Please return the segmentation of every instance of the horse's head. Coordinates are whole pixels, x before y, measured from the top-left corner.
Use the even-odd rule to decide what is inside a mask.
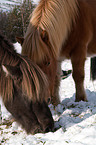
[[[49,37],[46,31],[39,28],[36,32],[36,40],[37,44],[35,45],[34,43],[36,42],[33,42],[33,45],[30,46],[33,48],[28,47],[26,48],[26,52],[23,51],[24,46],[25,48],[26,37],[25,39],[23,38],[17,37],[17,40],[20,44],[21,42],[22,48],[22,54],[27,56],[41,68],[46,75],[48,79],[49,83],[49,89],[52,97],[54,95],[53,92],[54,94],[54,89],[55,79],[57,72],[57,61],[54,55],[54,52],[52,52],[52,47],[49,40]],[[28,40],[27,41],[29,44]],[[35,50],[36,47],[36,52]],[[33,40],[33,37],[32,38]]]
[[[47,104],[48,97],[49,97],[47,80],[45,75],[37,65],[24,58],[17,66],[13,66],[4,64],[2,66],[2,77],[4,77],[5,83],[4,81],[1,85],[5,86],[8,88],[3,94],[4,95],[3,97],[4,103],[9,112],[13,115],[13,116],[23,127],[27,132],[27,133],[31,133],[33,134],[39,132],[45,132],[49,131],[53,129],[54,123],[52,116]],[[9,98],[7,98],[7,96],[9,92],[8,89],[9,89],[13,89],[11,91],[12,93],[11,100],[9,96]],[[10,82],[11,79],[12,84]]]

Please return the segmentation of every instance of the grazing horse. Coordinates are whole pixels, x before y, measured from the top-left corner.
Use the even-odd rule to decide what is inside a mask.
[[[15,51],[13,46],[5,37],[0,34],[0,94],[4,103],[5,106],[10,113],[11,113],[18,123],[20,123],[22,126],[27,132],[27,133],[31,133],[33,134],[39,132],[46,132],[53,129],[54,123],[51,113],[47,105],[47,101],[50,96],[48,87],[48,82],[46,76],[36,64],[31,62],[29,59],[19,54]]]
[[[50,51],[51,56],[54,56],[54,61],[57,61],[56,76],[55,74],[50,68],[50,66],[54,66],[50,60],[50,64],[46,69],[47,73],[51,71],[50,76],[54,76],[55,78],[54,92],[54,96],[58,98],[59,97],[55,95],[55,91],[58,96],[58,89],[59,81],[60,81],[57,76],[60,74],[61,68],[61,62],[65,59],[70,59],[72,64],[73,72],[73,77],[75,84],[76,92],[75,101],[87,101],[87,99],[84,87],[84,67],[85,61],[87,56],[91,56],[96,54],[96,0],[40,0],[39,4],[37,6],[33,12],[29,24],[27,31],[24,37],[19,39],[19,43],[20,41],[22,45],[22,55],[26,55],[40,66],[44,63],[44,59],[46,55],[49,59],[49,56],[47,55],[47,51]]]

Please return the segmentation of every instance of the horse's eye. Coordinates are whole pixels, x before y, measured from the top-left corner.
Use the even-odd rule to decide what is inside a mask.
[[[50,61],[49,63],[48,61],[47,66],[50,65]]]
[[[49,105],[51,102],[51,98],[47,98],[49,99],[47,100]]]
[[[45,65],[48,66],[50,65],[50,62],[45,62]]]

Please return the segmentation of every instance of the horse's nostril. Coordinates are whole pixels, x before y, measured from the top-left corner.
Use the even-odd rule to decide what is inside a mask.
[[[47,126],[44,132],[46,133],[52,131],[52,127],[48,126]]]
[[[51,131],[51,130],[48,126],[45,130],[46,133],[50,131]]]

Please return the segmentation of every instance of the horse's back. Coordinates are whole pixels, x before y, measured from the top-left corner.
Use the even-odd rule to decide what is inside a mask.
[[[85,1],[93,7],[96,8],[96,0],[85,0]],[[84,1],[84,0],[83,0],[83,1]]]
[[[96,0],[85,0],[86,3],[87,3],[89,8],[91,12],[90,16],[91,14],[92,26],[93,27],[92,30],[93,34],[91,35],[93,36],[91,42],[89,43],[88,50],[88,55],[90,56],[91,55],[95,55],[96,53]],[[81,0],[83,1],[85,1],[83,0]]]
[[[68,40],[67,38],[66,44],[63,45],[61,50],[61,54],[60,52],[61,57],[62,57],[66,56],[64,57],[68,58],[72,57],[70,56],[75,49],[79,51],[80,50],[81,52],[81,47],[83,52],[83,48],[82,45],[83,45],[87,46],[87,50],[88,50],[86,55],[90,56],[91,55],[96,54],[96,49],[95,51],[96,43],[96,0],[78,0],[78,16],[76,18],[76,22],[73,26],[72,30],[69,35]],[[70,46],[71,44],[71,48]]]
[[[87,5],[91,10],[92,8],[92,11],[96,12],[96,0],[79,0],[79,2],[82,2],[86,4],[84,5],[88,4]]]

